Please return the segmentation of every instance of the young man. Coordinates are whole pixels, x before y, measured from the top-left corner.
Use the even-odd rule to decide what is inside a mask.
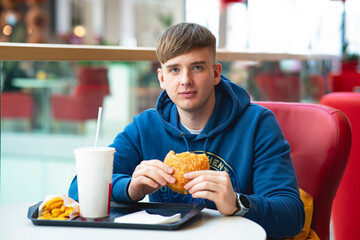
[[[157,54],[162,67],[158,71],[158,78],[163,91],[157,101],[156,109],[149,109],[134,118],[133,122],[118,135],[110,146],[116,148],[114,166],[112,199],[121,202],[139,201],[149,194],[150,202],[203,203],[225,215],[238,215],[247,217],[263,226],[269,237],[290,237],[296,235],[302,228],[304,221],[303,204],[299,196],[297,180],[290,156],[290,148],[272,112],[258,105],[251,103],[247,92],[221,75],[222,67],[216,60],[216,40],[209,30],[199,25],[190,23],[182,23],[171,27],[160,37],[157,47]],[[176,182],[172,175],[174,170],[162,162],[170,150],[180,153],[186,151],[206,153],[210,161],[211,170],[190,172],[184,176],[191,181],[185,186],[190,194],[184,195],[173,192],[165,184]],[[77,200],[77,185],[75,177],[69,191],[69,196]]]

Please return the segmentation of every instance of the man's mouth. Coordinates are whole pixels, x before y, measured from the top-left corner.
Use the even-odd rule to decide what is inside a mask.
[[[197,92],[198,91],[183,91],[179,93],[181,94],[180,95],[184,96],[186,98],[190,98],[194,96]]]

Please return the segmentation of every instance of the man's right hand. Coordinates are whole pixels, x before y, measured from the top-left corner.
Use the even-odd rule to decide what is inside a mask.
[[[168,183],[175,183],[176,179],[172,175],[174,171],[171,167],[159,160],[145,160],[138,165],[133,173],[128,189],[128,195],[132,201],[137,201],[143,199],[146,195],[154,192],[162,186],[164,186]]]

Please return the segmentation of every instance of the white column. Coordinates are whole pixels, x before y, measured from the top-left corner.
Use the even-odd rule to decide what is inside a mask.
[[[88,0],[82,2],[82,6],[81,8],[83,12],[83,17],[84,25],[86,30],[85,41],[86,44],[99,44],[98,40],[104,36],[104,1],[102,0]]]
[[[119,39],[120,13],[120,9],[121,3],[120,5],[121,0],[106,0],[105,3],[105,7],[104,5],[106,15],[104,17],[104,34],[106,41],[110,44],[118,44],[120,39]]]
[[[71,26],[71,0],[56,0],[55,10],[56,12],[56,32],[60,35],[66,35],[70,33],[72,31]]]
[[[104,33],[104,10],[104,1],[102,0],[92,0],[92,19],[93,33],[95,38],[102,37],[103,37]]]
[[[120,12],[119,10],[120,20],[119,25],[118,25],[120,29],[119,35],[120,39],[119,45],[126,46],[137,46],[137,43],[135,34],[135,18],[134,1],[123,0],[119,0],[120,4]]]

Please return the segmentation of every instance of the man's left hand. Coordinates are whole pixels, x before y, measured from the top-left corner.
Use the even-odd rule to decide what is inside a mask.
[[[223,171],[204,170],[203,171],[199,171],[189,172],[183,176],[187,179],[191,181],[185,185],[185,189],[187,189],[193,198],[201,198],[210,200],[214,202],[219,212],[224,215],[232,215],[236,210],[236,195],[233,189],[231,181],[229,176],[227,172]]]

